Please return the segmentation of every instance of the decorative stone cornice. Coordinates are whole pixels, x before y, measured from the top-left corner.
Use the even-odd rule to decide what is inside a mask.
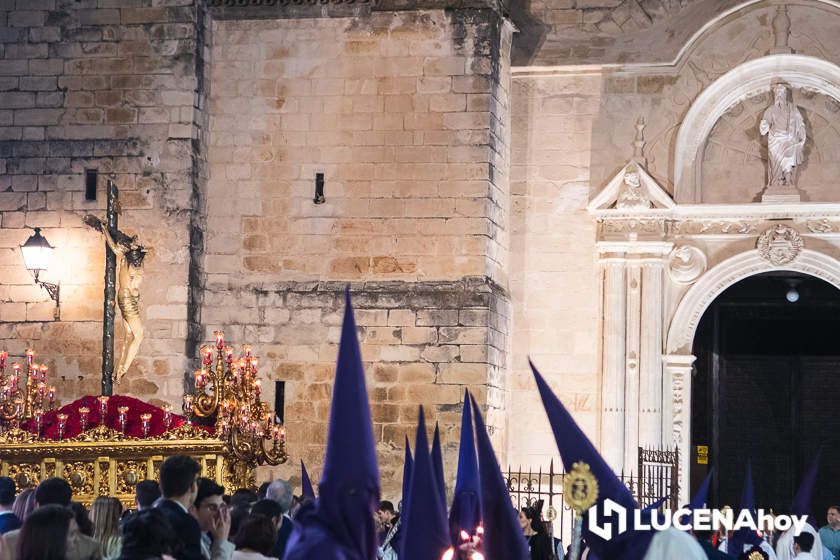
[[[207,0],[212,16],[217,19],[284,19],[307,18],[352,17],[363,16],[375,11],[409,11],[442,9],[451,10],[488,10],[501,14],[507,13],[506,0]]]

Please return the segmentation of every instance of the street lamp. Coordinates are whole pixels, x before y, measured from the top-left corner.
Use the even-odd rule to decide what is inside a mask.
[[[55,319],[60,319],[60,285],[46,282],[39,280],[40,272],[48,269],[54,248],[41,233],[40,228],[34,228],[34,233],[24,244],[20,246],[26,268],[34,274],[35,283],[45,289],[48,293],[51,299],[55,301],[56,307],[54,314]]]

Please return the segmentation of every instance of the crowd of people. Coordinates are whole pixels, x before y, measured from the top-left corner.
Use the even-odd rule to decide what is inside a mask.
[[[304,500],[294,496],[290,485],[284,480],[267,481],[258,490],[240,489],[227,496],[224,488],[213,480],[199,476],[200,465],[191,457],[180,455],[167,458],[160,467],[160,482],[145,479],[136,485],[134,508],[124,510],[121,502],[114,497],[100,496],[93,501],[89,510],[83,504],[74,501],[71,486],[63,478],[48,478],[35,487],[16,492],[15,482],[10,477],[0,477],[0,560],[259,560],[282,559],[292,527],[291,516]]]

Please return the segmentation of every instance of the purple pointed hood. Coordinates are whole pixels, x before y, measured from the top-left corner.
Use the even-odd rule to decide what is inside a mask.
[[[459,457],[457,475],[452,505],[449,518],[450,534],[453,545],[461,544],[460,533],[463,529],[470,535],[474,534],[477,526],[481,524],[480,480],[476,453],[469,393],[465,389],[460,438]]]

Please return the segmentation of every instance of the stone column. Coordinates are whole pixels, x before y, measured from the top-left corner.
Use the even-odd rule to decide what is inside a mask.
[[[679,482],[679,503],[686,503],[689,499],[688,479],[690,462],[691,423],[691,375],[692,365],[696,358],[694,355],[678,354],[662,356],[665,369],[664,402],[670,404],[670,410],[663,414],[663,427],[662,431],[666,436],[670,433],[672,438],[670,442],[666,440],[664,444],[678,446],[680,453],[680,461],[678,478]]]
[[[649,259],[642,268],[641,318],[640,316],[641,329],[639,411],[639,446],[661,447],[666,440],[662,425],[663,401],[663,369],[661,356],[663,345],[663,287],[664,265],[662,259]]]
[[[602,390],[601,446],[601,453],[608,463],[617,473],[624,469],[625,439],[625,363],[626,301],[626,281],[625,262],[622,257],[603,260],[604,272],[603,319]]]
[[[640,406],[640,362],[639,357],[641,340],[640,321],[642,300],[641,295],[641,268],[639,262],[630,260],[626,268],[626,325],[624,415],[625,420],[624,449],[624,470],[635,471],[638,458]]]

